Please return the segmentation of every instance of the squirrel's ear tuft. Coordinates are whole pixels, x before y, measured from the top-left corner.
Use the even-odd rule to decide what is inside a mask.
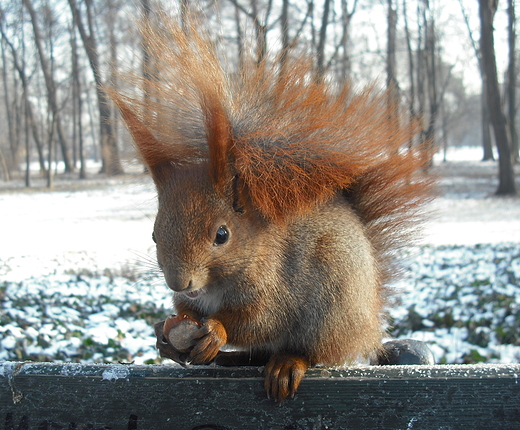
[[[157,125],[157,118],[158,113],[139,101],[122,95],[115,91],[107,90],[107,92],[117,106],[126,125],[131,134],[138,151],[149,170],[156,185],[162,184],[170,177],[177,166],[185,165],[204,156],[200,148],[189,141],[185,142],[182,137],[174,136],[171,129],[166,129],[169,133]],[[165,134],[169,140],[163,139]]]
[[[158,140],[140,119],[136,112],[132,108],[129,104],[122,100],[121,96],[112,94],[112,98],[118,107],[121,114],[131,134],[140,155],[150,171],[156,184],[162,183],[166,179],[167,171],[171,169],[170,161],[168,156],[169,148]]]
[[[231,124],[222,105],[219,100],[217,95],[209,93],[202,93],[202,107],[205,119],[206,134],[209,151],[209,174],[217,192],[224,196],[232,181],[233,177],[230,164],[230,151],[233,140]]]

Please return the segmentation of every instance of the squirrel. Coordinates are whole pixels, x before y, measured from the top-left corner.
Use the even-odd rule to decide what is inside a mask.
[[[295,393],[308,367],[316,365],[335,366],[378,354],[382,344],[384,311],[389,294],[388,284],[398,272],[396,252],[409,243],[420,220],[423,203],[429,200],[430,182],[423,171],[428,159],[425,152],[409,145],[411,129],[395,108],[390,115],[387,95],[372,88],[355,93],[351,85],[333,85],[313,75],[312,61],[303,54],[286,54],[283,67],[267,59],[262,62],[246,61],[239,72],[229,72],[210,36],[197,25],[181,25],[168,19],[159,26],[141,25],[155,72],[125,80],[148,94],[146,98],[112,89],[111,95],[157,188],[158,210],[152,236],[156,244],[158,265],[172,294],[176,313],[196,321],[191,350],[183,354],[165,340],[162,322],[156,325],[160,354],[186,364],[263,364],[267,396],[281,402]],[[236,348],[237,352],[221,352],[226,345]]]

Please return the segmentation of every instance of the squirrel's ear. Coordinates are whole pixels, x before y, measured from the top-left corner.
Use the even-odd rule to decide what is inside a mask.
[[[119,97],[112,97],[118,107],[123,118],[130,132],[140,154],[144,162],[152,174],[153,179],[156,184],[162,183],[167,177],[172,169],[171,151],[171,147],[158,140],[140,119],[131,107]]]
[[[203,101],[203,110],[205,118],[206,133],[209,150],[209,171],[210,177],[216,189],[221,195],[225,195],[227,190],[231,183],[233,178],[233,174],[230,164],[230,152],[233,140],[232,130],[231,125],[222,105],[216,96],[210,97],[206,94]]]

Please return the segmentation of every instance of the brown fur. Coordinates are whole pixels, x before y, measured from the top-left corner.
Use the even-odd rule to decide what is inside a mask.
[[[428,197],[428,182],[418,174],[426,159],[419,152],[406,149],[410,129],[394,112],[389,116],[385,97],[370,89],[356,95],[348,85],[336,90],[313,80],[309,62],[304,56],[287,60],[282,77],[267,61],[257,67],[247,66],[237,76],[226,72],[208,35],[191,27],[185,32],[171,20],[165,20],[163,29],[143,28],[158,73],[146,84],[152,93],[146,105],[137,99],[111,92],[157,185],[159,208],[154,230],[157,243],[158,262],[174,295],[176,310],[205,322],[189,359],[197,364],[212,361],[223,345],[230,344],[268,358],[265,383],[268,394],[280,401],[295,392],[307,367],[314,364],[338,365],[372,353],[380,346],[384,284],[393,278],[395,251],[409,240],[408,233],[418,225],[418,210]],[[220,225],[230,231],[227,242],[218,246],[214,240]],[[132,82],[142,88],[141,79]]]

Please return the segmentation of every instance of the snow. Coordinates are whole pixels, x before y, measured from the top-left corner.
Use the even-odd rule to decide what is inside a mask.
[[[517,198],[508,198],[488,197],[484,199],[473,199],[469,198],[458,200],[452,198],[440,197],[431,206],[434,217],[426,226],[424,243],[436,245],[471,245],[488,243],[513,242],[520,242],[520,205]]]
[[[73,266],[76,261],[84,259],[85,268],[92,264],[95,269],[98,262],[103,262],[109,267],[114,267],[128,261],[134,261],[139,253],[148,254],[151,248],[151,234],[156,209],[155,190],[149,178],[143,177],[141,184],[127,184],[123,182],[109,188],[75,191],[0,193],[0,207],[9,209],[1,211],[0,235],[3,244],[0,248],[0,260],[5,261],[12,260],[11,273],[18,269],[23,272],[12,273],[12,276],[37,275],[51,270],[55,263],[65,266]]]
[[[426,224],[424,243],[438,246],[445,245],[464,245],[487,244],[506,242],[520,242],[520,202],[518,197],[497,197],[493,195],[497,185],[497,163],[492,161],[481,162],[482,152],[481,148],[474,147],[470,148],[450,148],[447,155],[450,162],[447,167],[442,167],[442,156],[438,153],[435,158],[437,165],[443,169],[439,179],[441,192],[429,209],[432,215],[430,221]],[[517,179],[520,172],[517,167]]]
[[[103,371],[102,378],[103,380],[107,380],[112,381],[110,380],[124,379],[128,377],[130,372],[128,368],[129,367],[121,366],[113,366]]]
[[[77,181],[56,191],[7,189],[0,194],[0,360],[57,360],[83,362],[102,362],[133,361],[140,363],[160,362],[155,347],[153,323],[165,318],[171,311],[171,296],[157,268],[151,236],[156,208],[156,192],[149,177],[142,175],[110,180],[107,185],[77,186]],[[496,186],[496,162],[479,162],[480,150],[448,152],[449,163],[443,166],[437,157],[440,174],[440,196],[427,208],[434,214],[425,225],[425,234],[417,246],[409,249],[405,263],[409,268],[403,280],[393,286],[401,293],[389,311],[391,336],[427,341],[439,362],[454,363],[483,361],[501,363],[520,362],[520,198],[496,198],[492,194]],[[125,377],[107,374],[107,378]]]

